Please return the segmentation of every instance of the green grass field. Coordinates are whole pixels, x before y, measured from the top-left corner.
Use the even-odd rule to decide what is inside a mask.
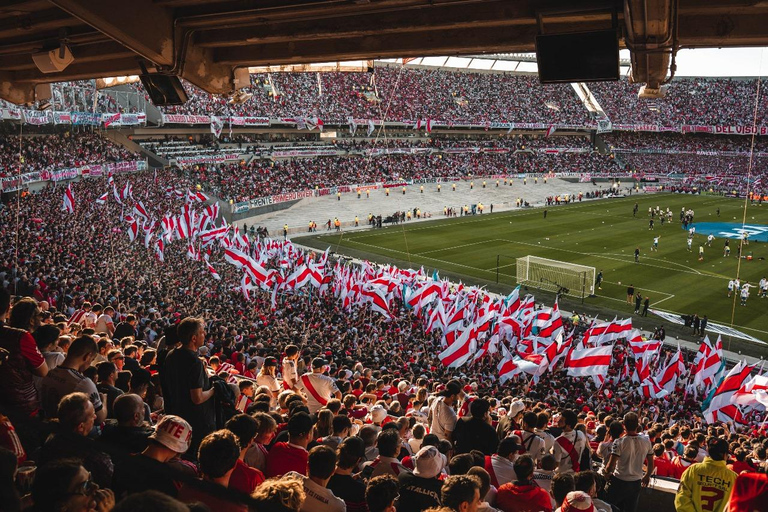
[[[602,200],[549,208],[544,220],[542,208],[413,223],[387,228],[298,238],[299,243],[371,260],[415,268],[438,269],[440,274],[505,292],[515,286],[516,258],[532,255],[594,267],[605,275],[601,290],[586,302],[606,311],[600,317],[630,315],[635,308],[626,304],[626,287],[631,283],[651,300],[651,307],[677,313],[707,315],[710,321],[730,325],[762,340],[768,340],[768,299],[758,299],[757,289],[753,287],[747,306],[743,307],[727,297],[727,282],[737,274],[736,241],[731,241],[731,258],[722,257],[724,240],[719,238],[705,250],[705,261],[698,261],[698,246],[706,241],[706,236],[696,234],[692,252],[687,251],[687,232],[682,230],[678,220],[681,207],[694,209],[696,222],[742,222],[744,200],[716,197],[661,194]],[[751,242],[744,252],[755,256],[752,261],[741,260],[740,279],[755,284],[768,273],[766,261],[758,258],[768,257],[768,244]],[[662,226],[656,219],[654,232],[648,229],[648,206],[658,206],[673,211],[673,223]],[[768,205],[748,207],[747,223],[768,224]],[[650,252],[654,235],[661,235],[658,252]],[[496,288],[497,255],[501,255],[499,273],[501,286]],[[639,264],[634,263],[634,250],[639,245],[641,253]],[[633,219],[632,210],[635,201],[640,205],[637,217]],[[721,211],[720,219],[715,215],[718,207]]]

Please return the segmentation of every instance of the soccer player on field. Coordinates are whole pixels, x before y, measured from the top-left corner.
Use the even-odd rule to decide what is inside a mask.
[[[657,251],[658,253],[658,244],[660,239],[660,235],[658,236],[653,238],[653,244],[651,248],[651,251]]]

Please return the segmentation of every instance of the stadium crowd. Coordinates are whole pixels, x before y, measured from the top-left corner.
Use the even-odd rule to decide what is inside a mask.
[[[442,178],[454,179],[523,173],[539,173],[564,172],[605,174],[611,170],[620,170],[611,157],[594,153],[545,154],[518,153],[492,154],[483,153],[426,154],[390,154],[374,157],[347,156],[269,160],[254,159],[247,163],[243,161],[229,163],[184,165],[184,171],[194,183],[198,183],[220,198],[237,202],[259,197],[301,190],[387,181],[392,182],[416,179]]]
[[[137,158],[134,154],[125,148],[114,143],[100,134],[87,129],[79,132],[70,131],[48,135],[32,135],[20,137],[16,135],[0,134],[0,177],[18,174],[21,161],[21,172],[50,171],[91,164],[122,161]]]
[[[117,202],[94,203],[108,185],[104,177],[72,183],[76,206],[71,216],[60,213],[62,186],[22,197],[20,209],[0,209],[0,233],[7,242],[0,252],[0,346],[5,351],[0,368],[0,456],[7,471],[0,472],[3,508],[14,511],[30,503],[34,511],[210,510],[215,511],[423,511],[458,512],[544,510],[637,510],[637,499],[653,473],[682,479],[676,499],[679,511],[722,509],[752,511],[767,499],[766,433],[755,413],[744,419],[745,425],[703,422],[699,400],[678,390],[668,398],[646,399],[622,372],[632,354],[625,341],[616,342],[607,384],[599,388],[590,380],[568,377],[559,367],[539,381],[519,378],[500,384],[494,356],[483,357],[469,367],[453,369],[442,366],[438,331],[427,334],[415,312],[395,303],[388,320],[367,306],[345,310],[331,293],[270,296],[269,292],[254,291],[249,302],[241,295],[234,267],[222,265],[221,248],[213,247],[206,256],[220,274],[221,281],[188,260],[179,242],[168,245],[163,262],[149,256],[139,240],[130,244]],[[176,173],[117,175],[118,190],[128,179],[152,217],[184,204],[166,190],[194,184]],[[591,321],[586,316],[573,315],[563,325],[578,341]],[[695,487],[699,477],[717,481],[716,497]],[[696,354],[683,351],[686,369]],[[660,361],[672,353],[663,348]]]
[[[662,126],[694,125],[751,126],[754,120],[757,127],[766,124],[765,114],[768,103],[764,95],[760,95],[760,104],[756,107],[755,102],[758,89],[758,79],[701,78],[679,78],[667,85],[664,98],[656,100],[641,99],[637,95],[642,84],[632,84],[626,79],[615,82],[598,82],[589,84],[590,90],[613,123],[622,124],[646,124]]]
[[[375,69],[374,73],[349,73],[341,72],[252,74],[252,86],[245,90],[253,95],[247,102],[237,105],[229,104],[226,98],[211,95],[188,84],[184,84],[190,100],[182,106],[167,107],[163,110],[170,114],[216,115],[253,115],[277,118],[298,116],[317,117],[328,123],[347,123],[349,116],[359,119],[382,119],[411,122],[417,119],[431,119],[452,124],[498,122],[554,123],[582,125],[588,121],[588,114],[569,85],[540,85],[536,76],[495,73],[476,73],[430,69],[405,68],[382,66]],[[532,88],[539,90],[541,94],[529,94]]]

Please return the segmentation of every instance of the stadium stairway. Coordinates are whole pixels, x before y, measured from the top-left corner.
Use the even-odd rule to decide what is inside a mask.
[[[129,139],[127,135],[120,130],[105,130],[103,133],[105,137],[113,142],[141,155],[147,158],[150,167],[164,167],[169,165],[169,161],[146,149],[135,142]]]

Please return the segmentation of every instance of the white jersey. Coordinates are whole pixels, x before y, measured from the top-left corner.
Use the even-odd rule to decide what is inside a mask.
[[[334,395],[338,390],[334,379],[319,373],[304,373],[298,381],[297,387],[307,396],[307,403],[310,413],[314,414],[324,406]]]
[[[729,280],[728,285],[728,290],[730,291],[734,290],[735,286],[735,284],[734,280]]]
[[[284,358],[282,362],[282,378],[284,382],[288,388],[292,388],[297,385],[298,379],[298,374],[295,361],[287,358]]]
[[[707,239],[707,240],[711,242],[712,241],[716,238],[711,234],[710,234]]]

